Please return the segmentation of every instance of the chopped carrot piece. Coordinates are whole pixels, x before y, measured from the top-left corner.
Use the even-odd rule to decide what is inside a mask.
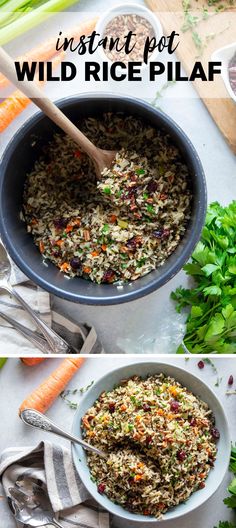
[[[43,241],[40,241],[39,246],[40,252],[43,253],[45,249],[45,247]]]
[[[102,244],[101,249],[102,247],[102,251],[106,251],[107,247],[107,245],[106,244]]]
[[[83,270],[83,272],[87,274],[91,273],[91,268],[89,267],[84,267]]]
[[[69,263],[65,262],[61,265],[60,266],[60,270],[63,271],[67,271],[71,268],[70,267]]]
[[[60,248],[63,244],[65,242],[61,239],[56,241],[56,246],[57,244]]]
[[[117,216],[114,214],[112,214],[110,218],[111,223],[115,223],[117,220]]]
[[[135,474],[134,481],[139,481],[143,479],[143,476],[139,474],[137,474],[136,476]]]
[[[127,406],[125,404],[121,405],[121,409],[120,407],[121,411],[123,411],[127,410]]]
[[[65,232],[68,233],[72,231],[73,230],[73,226],[69,224],[70,225],[67,225],[66,229],[65,227]]]
[[[173,420],[175,417],[175,415],[170,413],[167,415],[167,419],[169,420]]]
[[[95,257],[99,255],[99,252],[95,250],[95,252],[94,250],[91,254],[92,257]]]
[[[157,413],[159,416],[163,416],[165,414],[163,410],[164,409],[159,409],[158,408]]]
[[[144,465],[145,464],[141,462],[140,461],[137,465],[138,468],[142,468]]]

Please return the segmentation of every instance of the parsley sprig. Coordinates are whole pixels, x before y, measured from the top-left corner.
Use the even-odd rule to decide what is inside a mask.
[[[183,341],[190,353],[236,353],[236,200],[227,207],[223,207],[217,202],[212,203],[208,209],[205,226],[202,232],[201,239],[192,255],[191,261],[183,267],[186,273],[194,279],[195,285],[190,289],[179,287],[170,295],[176,303],[176,309],[179,313],[187,306],[190,312],[187,319],[186,332]],[[185,353],[181,344],[176,353]]]

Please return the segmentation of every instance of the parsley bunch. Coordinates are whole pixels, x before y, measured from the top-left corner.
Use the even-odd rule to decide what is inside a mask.
[[[177,302],[176,309],[179,313],[187,306],[190,310],[186,323],[186,333],[183,340],[184,344],[191,353],[236,353],[236,201],[233,201],[229,206],[223,207],[217,202],[212,203],[208,208],[205,227],[203,229],[201,239],[192,255],[191,261],[183,267],[186,273],[194,279],[194,285],[191,289],[177,288],[171,295],[172,299]],[[181,344],[176,353],[185,353],[184,349]]]
[[[228,487],[228,491],[229,491],[231,495],[225,499],[224,498],[224,503],[230,508],[235,509],[236,507],[236,447],[232,446],[231,451],[231,455],[229,469],[231,471],[234,473],[234,478],[231,483]],[[236,524],[228,521],[221,521],[218,526],[217,528],[236,528]]]

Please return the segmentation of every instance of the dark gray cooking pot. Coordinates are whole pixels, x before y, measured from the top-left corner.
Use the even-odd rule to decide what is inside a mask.
[[[68,280],[52,263],[43,264],[42,258],[30,235],[26,231],[25,225],[20,219],[24,183],[26,174],[31,170],[35,161],[38,157],[41,149],[51,138],[56,129],[55,125],[41,113],[34,116],[19,130],[6,149],[1,164],[0,197],[0,229],[2,239],[11,257],[19,267],[28,277],[45,290],[70,301],[91,304],[103,305],[116,304],[133,300],[146,295],[161,287],[175,275],[189,258],[200,236],[206,213],[206,185],[202,166],[198,156],[192,144],[176,123],[163,113],[143,101],[124,96],[117,96],[109,94],[91,94],[61,100],[57,104],[72,121],[77,122],[81,117],[96,116],[108,111],[119,112],[143,118],[148,123],[169,133],[182,152],[191,172],[192,180],[193,199],[191,220],[185,235],[177,249],[165,263],[162,267],[135,281],[119,286],[106,284],[98,285],[81,278],[75,278]]]

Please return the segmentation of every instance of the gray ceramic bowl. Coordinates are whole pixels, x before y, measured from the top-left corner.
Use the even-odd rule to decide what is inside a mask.
[[[162,521],[175,519],[191,512],[202,504],[213,495],[223,480],[228,467],[230,455],[231,447],[228,424],[222,405],[213,391],[201,380],[197,377],[182,369],[168,364],[150,361],[121,367],[110,372],[96,382],[84,396],[76,413],[73,425],[73,433],[81,438],[81,420],[83,416],[102,392],[110,390],[122,380],[136,374],[144,377],[150,374],[164,373],[173,377],[208,404],[214,414],[216,421],[216,425],[220,432],[221,436],[217,444],[218,452],[215,467],[211,470],[206,482],[205,488],[192,494],[190,498],[185,502],[172,509],[164,515]],[[113,514],[126,520],[147,523],[157,522],[156,518],[134,514],[125,510],[124,508],[111,502],[107,497],[98,493],[96,484],[91,481],[84,450],[79,445],[72,445],[72,450],[74,462],[81,479],[87,489],[94,499],[102,506]]]
[[[81,278],[75,278],[68,280],[52,263],[44,264],[41,256],[31,237],[26,231],[25,225],[20,219],[23,191],[26,174],[31,170],[44,145],[50,140],[57,129],[53,123],[41,113],[37,114],[21,127],[8,146],[1,161],[0,176],[0,233],[7,250],[20,269],[32,280],[42,288],[58,296],[74,302],[103,305],[116,304],[133,300],[148,294],[159,288],[172,278],[182,267],[189,258],[200,237],[205,218],[206,208],[206,187],[204,175],[200,160],[194,148],[188,138],[175,122],[162,112],[143,101],[124,96],[118,96],[107,94],[91,94],[63,100],[57,104],[69,118],[76,123],[81,118],[88,116],[98,116],[108,111],[115,112],[121,112],[142,118],[148,123],[169,133],[182,152],[190,171],[193,197],[191,219],[184,237],[176,250],[160,268],[137,280],[122,286],[104,284],[98,285]]]

